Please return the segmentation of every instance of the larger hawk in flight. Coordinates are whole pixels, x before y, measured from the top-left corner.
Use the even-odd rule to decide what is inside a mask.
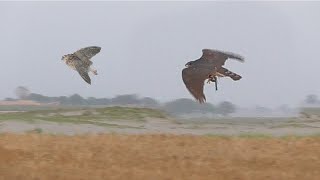
[[[197,60],[188,62],[185,66],[187,67],[182,70],[182,78],[185,85],[188,90],[196,100],[200,103],[204,103],[206,100],[203,90],[205,80],[208,79],[207,83],[215,82],[216,86],[217,91],[217,77],[224,77],[228,76],[235,81],[239,80],[243,77],[235,73],[230,71],[222,66],[223,66],[228,58],[235,59],[241,62],[244,62],[244,58],[242,56],[229,52],[225,52],[217,50],[209,49],[202,49],[202,56]]]
[[[86,47],[79,50],[71,54],[68,54],[63,56],[62,59],[68,66],[74,70],[76,70],[85,81],[86,82],[89,84],[91,84],[91,80],[88,74],[90,72],[91,72],[95,75],[97,75],[97,70],[94,69],[90,66],[94,63],[91,60],[91,58],[100,52],[101,48],[102,47],[93,46],[89,46],[91,47]]]

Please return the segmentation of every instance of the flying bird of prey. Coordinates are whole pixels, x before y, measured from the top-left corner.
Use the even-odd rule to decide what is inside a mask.
[[[241,62],[244,62],[244,58],[238,54],[211,49],[202,49],[202,55],[199,59],[186,63],[186,67],[182,71],[182,78],[185,85],[188,90],[195,99],[200,103],[204,103],[206,100],[203,90],[205,80],[208,79],[207,83],[215,82],[217,91],[217,77],[229,77],[235,81],[240,80],[242,77],[239,75],[226,69],[227,68],[222,67],[227,59],[235,59]]]
[[[100,52],[101,48],[102,47],[93,46],[89,46],[91,47],[86,47],[79,50],[71,54],[64,55],[62,58],[62,59],[71,69],[76,70],[85,81],[86,82],[89,84],[91,84],[91,80],[88,73],[91,72],[95,75],[97,75],[97,70],[94,69],[90,66],[94,63],[91,60],[91,58]]]

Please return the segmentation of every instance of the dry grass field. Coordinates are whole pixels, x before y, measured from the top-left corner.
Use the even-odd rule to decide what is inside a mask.
[[[247,180],[254,179],[299,179],[320,179],[320,137],[278,137],[248,136],[242,137],[210,136],[178,135],[146,135],[129,135],[111,134],[70,136],[29,133],[25,134],[0,134],[0,180],[29,179],[42,180],[53,179],[51,180],[62,179],[70,180],[121,179],[153,180],[162,179],[192,179],[196,180],[209,179],[243,179]]]

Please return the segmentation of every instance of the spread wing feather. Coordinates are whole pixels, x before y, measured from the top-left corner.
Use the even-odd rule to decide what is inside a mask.
[[[89,84],[91,84],[91,80],[89,76],[86,68],[82,66],[80,65],[82,64],[77,63],[75,66],[76,69],[79,74],[84,80],[86,82]]]
[[[203,59],[207,59],[209,62],[214,64],[218,66],[223,66],[228,58],[233,59],[235,59],[241,62],[244,62],[244,57],[243,57],[240,55],[235,53],[222,51],[213,49],[204,49],[202,50],[203,54],[202,55]]]
[[[240,55],[235,53],[229,52],[221,52],[229,58],[234,59],[235,59],[241,62],[244,62],[245,61],[243,56]]]
[[[95,46],[91,46],[89,47],[83,48],[75,52],[74,54],[82,60],[82,61],[86,61],[90,60],[90,59],[101,51],[101,47]]]
[[[193,97],[200,103],[204,103],[206,100],[206,98],[203,91],[204,87],[204,82],[208,77],[208,76],[212,70],[212,69],[207,68],[200,66],[193,66],[191,67],[190,67],[183,69],[182,74],[182,78],[185,85],[188,90]]]

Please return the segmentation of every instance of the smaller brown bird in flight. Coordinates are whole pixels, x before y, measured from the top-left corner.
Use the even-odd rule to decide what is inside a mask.
[[[64,55],[62,58],[62,59],[71,69],[76,70],[85,81],[86,82],[89,84],[91,84],[91,80],[88,74],[90,72],[91,72],[95,75],[97,75],[97,70],[94,69],[90,66],[94,63],[91,60],[91,58],[100,52],[101,48],[102,47],[93,46],[89,46],[91,47],[86,47],[79,50],[71,54]]]
[[[204,103],[206,100],[203,90],[205,80],[208,79],[207,83],[215,82],[217,91],[217,77],[224,77],[228,76],[235,81],[240,80],[242,77],[239,75],[226,69],[227,68],[222,67],[227,59],[235,59],[241,62],[244,62],[244,58],[238,54],[211,49],[202,49],[202,55],[199,59],[186,63],[186,67],[182,71],[182,78],[185,85],[188,90],[195,99],[200,103]]]

